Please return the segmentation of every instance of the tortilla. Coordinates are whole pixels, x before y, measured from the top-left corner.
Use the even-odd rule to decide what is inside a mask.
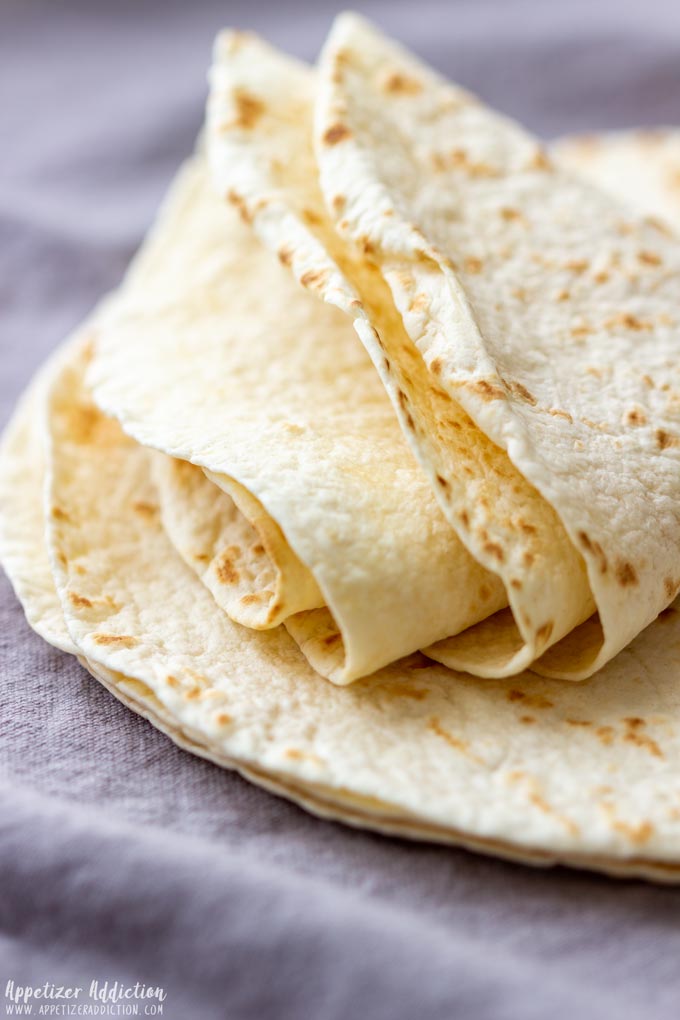
[[[552,148],[553,155],[562,164],[631,206],[639,214],[657,218],[677,231],[680,229],[680,130],[669,128],[655,128],[630,131],[612,132],[600,135],[584,135],[558,139]]]
[[[569,541],[552,508],[541,499],[508,460],[444,390],[434,383],[421,357],[407,335],[388,288],[367,254],[371,245],[361,243],[359,252],[342,242],[328,217],[319,188],[312,144],[312,102],[316,83],[309,68],[276,52],[253,36],[226,32],[218,39],[212,71],[206,146],[217,190],[224,193],[303,286],[348,315],[382,379],[406,438],[428,476],[445,514],[473,555],[503,583],[515,614],[503,610],[485,623],[427,651],[432,657],[480,676],[513,675],[594,610],[583,562]],[[244,104],[259,111],[257,119],[244,122],[240,111]],[[342,194],[330,199],[336,211],[342,207]]]
[[[141,698],[177,740],[325,813],[382,829],[477,846],[504,855],[542,862],[567,861],[607,871],[675,879],[680,842],[680,804],[677,661],[673,646],[680,638],[680,613],[672,609],[587,685],[574,685],[527,676],[484,684],[415,655],[345,689],[320,680],[283,628],[257,632],[234,625],[171,547],[157,515],[138,514],[135,502],[154,502],[147,452],[127,437],[115,422],[96,413],[83,383],[85,364],[82,356],[63,369],[51,389],[48,534],[57,587],[70,632],[93,671],[106,670],[123,698]]]
[[[485,533],[497,548],[518,633],[533,652],[575,627],[534,665],[542,673],[578,681],[592,675],[668,605],[680,589],[680,502],[679,364],[680,247],[665,231],[552,163],[535,138],[434,73],[355,15],[342,15],[336,22],[321,56],[315,120],[316,153],[325,200],[342,237],[367,251],[388,284],[413,345],[422,355],[432,387],[441,387],[495,445],[525,482],[503,486],[500,499],[491,503],[483,524],[465,525],[453,504],[448,518],[481,563],[478,543]],[[543,547],[516,577],[520,587],[515,593],[502,562],[520,568],[520,520],[539,530]],[[589,599],[591,594],[599,614],[575,629]],[[485,640],[493,637],[493,620],[476,629]],[[587,578],[576,569],[578,559],[586,564]],[[470,500],[463,484],[459,500]]]
[[[440,511],[426,478],[411,456],[374,369],[344,317],[298,289],[285,268],[271,258],[234,213],[209,192],[202,160],[196,157],[180,175],[118,303],[92,333],[95,355],[89,374],[96,403],[119,419],[128,433],[143,444],[210,470],[210,478],[233,497],[237,486],[256,501],[281,537],[278,549],[310,574],[307,609],[286,618],[286,623],[318,672],[341,685],[485,617],[503,604],[502,586],[468,554]],[[232,550],[221,574],[225,586],[236,588],[241,579]],[[327,608],[317,609],[319,591]],[[288,583],[298,597],[301,586]],[[220,603],[228,609],[230,594]]]

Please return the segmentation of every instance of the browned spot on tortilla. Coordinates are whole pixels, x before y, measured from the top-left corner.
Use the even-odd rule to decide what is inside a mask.
[[[235,88],[233,93],[236,110],[236,126],[246,129],[252,128],[265,112],[265,107],[261,100],[246,91],[242,88]]]
[[[468,746],[466,742],[456,737],[444,728],[437,717],[431,717],[428,721],[428,729],[442,739],[453,748],[465,754],[468,754]]]
[[[624,740],[648,751],[652,756],[656,757],[663,758],[664,756],[657,742],[646,733],[641,731],[646,727],[646,720],[639,717],[627,717],[622,720],[626,726],[626,732],[624,735]]]
[[[556,296],[555,300],[559,303],[564,302],[570,299],[570,294],[568,290],[562,289]]]
[[[463,267],[465,271],[471,274],[477,274],[481,272],[483,268],[483,262],[479,257],[473,256],[467,256],[463,262]]]
[[[537,528],[533,525],[527,522],[522,519],[518,520],[518,526],[521,532],[525,533],[523,534],[533,535],[537,534]]]
[[[669,226],[660,219],[654,216],[645,217],[645,222],[651,227],[666,236],[670,237],[674,236],[672,231]]]
[[[188,701],[193,700],[200,698],[202,691],[200,687],[193,687],[188,690],[183,695],[184,699]]]
[[[390,93],[414,95],[422,91],[422,84],[416,79],[399,72],[394,72],[387,77],[384,83],[384,90]]]
[[[535,558],[534,554],[529,551],[525,551],[523,555],[523,563],[526,567],[530,567],[533,565]]]
[[[346,196],[341,194],[337,194],[331,199],[331,204],[334,211],[337,215],[341,215],[346,205]]]
[[[638,254],[638,260],[645,265],[654,266],[658,266],[662,264],[662,259],[658,254],[648,251],[640,251]]]
[[[615,570],[615,575],[618,582],[622,587],[627,587],[639,584],[638,577],[634,567],[629,561],[618,560]]]
[[[541,148],[539,148],[530,161],[528,165],[528,169],[542,171],[552,170],[553,166],[545,150]]]
[[[338,633],[333,633],[323,638],[322,642],[325,646],[330,647],[338,643],[341,639],[341,635]]]
[[[614,829],[620,832],[624,835],[633,843],[637,845],[643,845],[648,842],[654,833],[654,829],[652,825],[648,820],[635,825],[624,822],[618,819],[613,819],[611,824]]]
[[[657,446],[662,450],[674,447],[680,446],[680,437],[672,434],[662,429],[657,429],[655,432],[655,438]]]
[[[257,543],[252,550],[255,555],[263,555],[265,552],[265,547],[261,543]]]
[[[577,339],[590,335],[593,331],[592,327],[586,324],[581,324],[571,328],[571,336]]]
[[[434,358],[429,367],[431,372],[436,376],[440,375],[443,364],[442,360],[439,358]]]
[[[232,717],[226,711],[220,711],[215,714],[215,720],[218,725],[226,725],[232,722]]]
[[[240,578],[239,571],[235,568],[234,561],[240,554],[240,549],[233,545],[226,548],[220,555],[215,566],[215,572],[218,580],[224,584],[234,584],[238,582]]]
[[[287,266],[291,266],[294,256],[294,251],[289,248],[291,247],[282,246],[277,253],[278,258],[282,265]]]
[[[548,709],[554,707],[554,702],[539,693],[531,693],[517,688],[513,688],[508,691],[506,696],[508,701],[513,702],[521,702],[523,707],[528,707],[536,709]]]
[[[588,727],[592,726],[592,722],[589,720],[583,720],[569,718],[565,720],[568,725],[574,727]]]
[[[468,510],[464,509],[459,513],[459,519],[463,526],[467,528],[469,527],[470,521]]]
[[[569,270],[575,273],[580,274],[586,271],[589,265],[588,261],[583,259],[577,259],[575,260],[570,260],[565,263],[565,269]]]
[[[603,284],[607,282],[610,278],[610,274],[606,271],[602,270],[594,274],[593,279],[595,283],[599,284]]]
[[[519,720],[522,724],[526,725],[530,725],[535,724],[536,720],[535,716],[527,715],[520,716]]]
[[[504,207],[500,209],[500,215],[503,220],[507,222],[519,221],[523,221],[524,217],[520,210],[510,207]]]
[[[323,220],[322,218],[315,210],[307,208],[302,209],[302,215],[306,222],[312,225],[318,225],[322,224]]]
[[[629,312],[618,314],[612,317],[605,322],[605,328],[611,328],[622,327],[634,331],[651,331],[653,328],[653,324],[640,319],[635,315]]]
[[[180,681],[173,675],[168,675],[166,678],[166,684],[172,688],[177,688],[181,687]]]
[[[513,589],[517,590],[521,590],[522,586],[522,582],[516,578],[510,579],[510,585]]]
[[[240,598],[240,603],[245,606],[252,605],[258,603],[262,600],[262,594],[258,592],[259,593],[248,593]]]
[[[360,249],[364,255],[372,255],[375,251],[375,246],[368,236],[364,236],[359,238],[357,243]]]
[[[439,486],[446,490],[449,488],[449,482],[444,477],[437,473],[435,477],[437,482]]]
[[[238,194],[235,190],[231,189],[227,193],[226,198],[237,210],[241,219],[244,223],[249,224],[252,222],[252,216],[249,211],[246,203],[242,196]]]
[[[141,516],[149,518],[153,517],[157,514],[159,509],[157,505],[143,501],[137,501],[132,504],[132,510]]]
[[[538,628],[536,632],[536,638],[539,643],[546,642],[548,641],[554,629],[554,625],[552,621],[547,621]]]
[[[674,598],[680,588],[680,581],[675,580],[670,577],[666,577],[664,580],[664,589],[667,596],[670,599]]]
[[[68,562],[66,557],[63,551],[59,550],[56,555],[57,555],[57,559],[59,563],[62,567],[66,567]]]
[[[107,646],[117,646],[126,648],[130,648],[138,644],[138,639],[132,636],[105,634],[94,634],[93,639],[96,644]]]
[[[636,427],[645,425],[647,422],[647,418],[642,407],[637,406],[628,410],[625,414],[624,419],[624,423]]]
[[[596,735],[603,745],[608,746],[612,744],[614,736],[614,731],[612,727],[607,725],[603,725],[598,727],[595,731]]]
[[[603,574],[607,573],[608,565],[605,553],[600,543],[590,538],[585,531],[579,531],[577,537],[583,548],[595,558],[601,573]]]
[[[506,392],[499,386],[484,379],[474,381],[468,384],[468,388],[477,393],[485,400],[492,400],[505,398]]]
[[[58,521],[65,522],[70,522],[71,519],[67,513],[62,509],[55,505],[52,509],[52,515],[53,519]]]
[[[193,555],[193,559],[197,561],[202,563],[209,562],[210,558],[209,554],[200,553]]]
[[[478,594],[480,598],[484,601],[488,599],[492,594],[492,589],[487,584],[483,583],[480,586]]]
[[[449,154],[447,162],[450,167],[463,171],[471,177],[495,177],[499,176],[499,170],[491,165],[482,161],[476,161],[470,158],[469,154],[462,148],[454,148]]]
[[[72,591],[68,591],[68,595],[69,601],[77,608],[91,608],[93,604],[91,600]]]
[[[352,136],[351,133],[347,126],[341,123],[336,123],[327,129],[323,136],[323,142],[327,145],[334,145]]]
[[[501,545],[495,542],[490,541],[484,543],[483,550],[490,556],[492,556],[500,562],[503,562],[505,558],[505,554]]]
[[[574,422],[571,414],[563,410],[555,408],[551,408],[553,409],[548,409],[548,412],[551,416],[564,418],[566,420],[570,423]]]
[[[534,407],[537,403],[537,400],[523,384],[516,380],[506,381],[506,384],[511,393],[519,397]]]
[[[300,277],[300,281],[303,287],[311,289],[319,289],[324,285],[328,277],[328,270],[310,270],[306,272]]]

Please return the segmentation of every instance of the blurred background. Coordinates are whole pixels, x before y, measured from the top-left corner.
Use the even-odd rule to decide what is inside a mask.
[[[45,353],[84,316],[100,294],[115,284],[143,234],[180,159],[189,152],[201,123],[212,38],[221,26],[251,27],[282,48],[313,61],[338,5],[330,2],[219,0],[0,0],[0,233],[0,333],[5,381],[0,393],[0,422],[5,420],[16,394]],[[374,0],[354,5],[445,73],[544,136],[638,125],[680,124],[680,4],[675,0],[570,0],[564,4],[545,0]]]

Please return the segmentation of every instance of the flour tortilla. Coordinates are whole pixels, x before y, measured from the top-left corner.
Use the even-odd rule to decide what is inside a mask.
[[[57,588],[70,634],[90,666],[121,697],[190,749],[231,766],[323,814],[380,829],[475,846],[493,853],[544,863],[563,861],[611,872],[676,880],[680,848],[680,733],[677,728],[680,614],[672,608],[588,684],[573,685],[527,676],[485,683],[449,671],[417,654],[345,689],[320,681],[283,628],[258,633],[235,625],[171,547],[157,515],[138,514],[134,503],[154,501],[147,451],[126,437],[115,422],[96,413],[84,384],[85,358],[80,356],[62,370],[51,389],[49,419],[48,540]]]
[[[490,536],[524,648],[538,651],[540,631],[549,633],[547,644],[579,623],[579,610],[593,597],[599,613],[541,657],[534,668],[551,675],[576,680],[591,676],[672,601],[680,587],[680,391],[679,366],[680,248],[660,225],[634,217],[629,209],[554,166],[534,138],[431,71],[354,15],[339,17],[321,56],[315,131],[322,188],[340,234],[366,250],[387,281],[408,333],[422,355],[433,387],[442,387],[496,445],[526,482],[501,486],[482,523],[458,521],[459,533],[482,563],[479,546]],[[518,523],[522,518],[542,544],[527,561]],[[494,620],[477,628],[481,650],[493,634]],[[521,587],[513,594],[508,568]],[[474,633],[461,635],[460,644],[475,640]],[[575,568],[584,561],[588,576]]]
[[[639,214],[657,218],[675,231],[680,231],[680,130],[671,128],[656,128],[569,137],[559,140],[552,147],[553,156],[563,165],[579,173],[586,179],[627,203]]]
[[[444,512],[473,555],[503,583],[514,611],[504,610],[479,626],[426,652],[450,665],[481,676],[513,675],[594,611],[584,565],[553,511],[454,400],[436,384],[405,330],[389,290],[371,258],[368,241],[356,249],[344,243],[335,230],[323,202],[312,145],[312,107],[316,81],[309,68],[279,53],[254,36],[226,31],[218,38],[212,70],[206,148],[217,189],[226,196],[304,287],[349,316],[389,395],[406,439],[427,474]],[[345,197],[339,191],[329,199],[334,211],[341,216]]]
[[[426,479],[405,444],[389,402],[369,360],[344,317],[298,289],[286,270],[261,247],[235,214],[210,193],[200,157],[184,168],[119,303],[97,329],[90,375],[96,403],[119,419],[136,441],[210,470],[210,479],[234,496],[234,483],[251,495],[272,519],[296,558],[311,574],[328,608],[296,613],[285,622],[316,669],[335,683],[346,684],[420,647],[480,620],[503,604],[502,586],[468,554],[443,516]]]

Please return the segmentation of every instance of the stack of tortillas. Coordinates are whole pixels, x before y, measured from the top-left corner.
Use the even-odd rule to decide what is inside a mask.
[[[33,627],[49,642],[75,655],[112,693],[186,747],[328,816],[379,830],[455,843],[534,863],[566,862],[621,874],[680,880],[680,616],[671,605],[680,587],[680,141],[668,131],[566,141],[548,155],[534,137],[424,66],[355,15],[338,18],[314,70],[280,54],[249,34],[225,32],[217,40],[207,118],[199,151],[181,171],[124,283],[36,377],[6,431],[0,463],[0,556]]]

